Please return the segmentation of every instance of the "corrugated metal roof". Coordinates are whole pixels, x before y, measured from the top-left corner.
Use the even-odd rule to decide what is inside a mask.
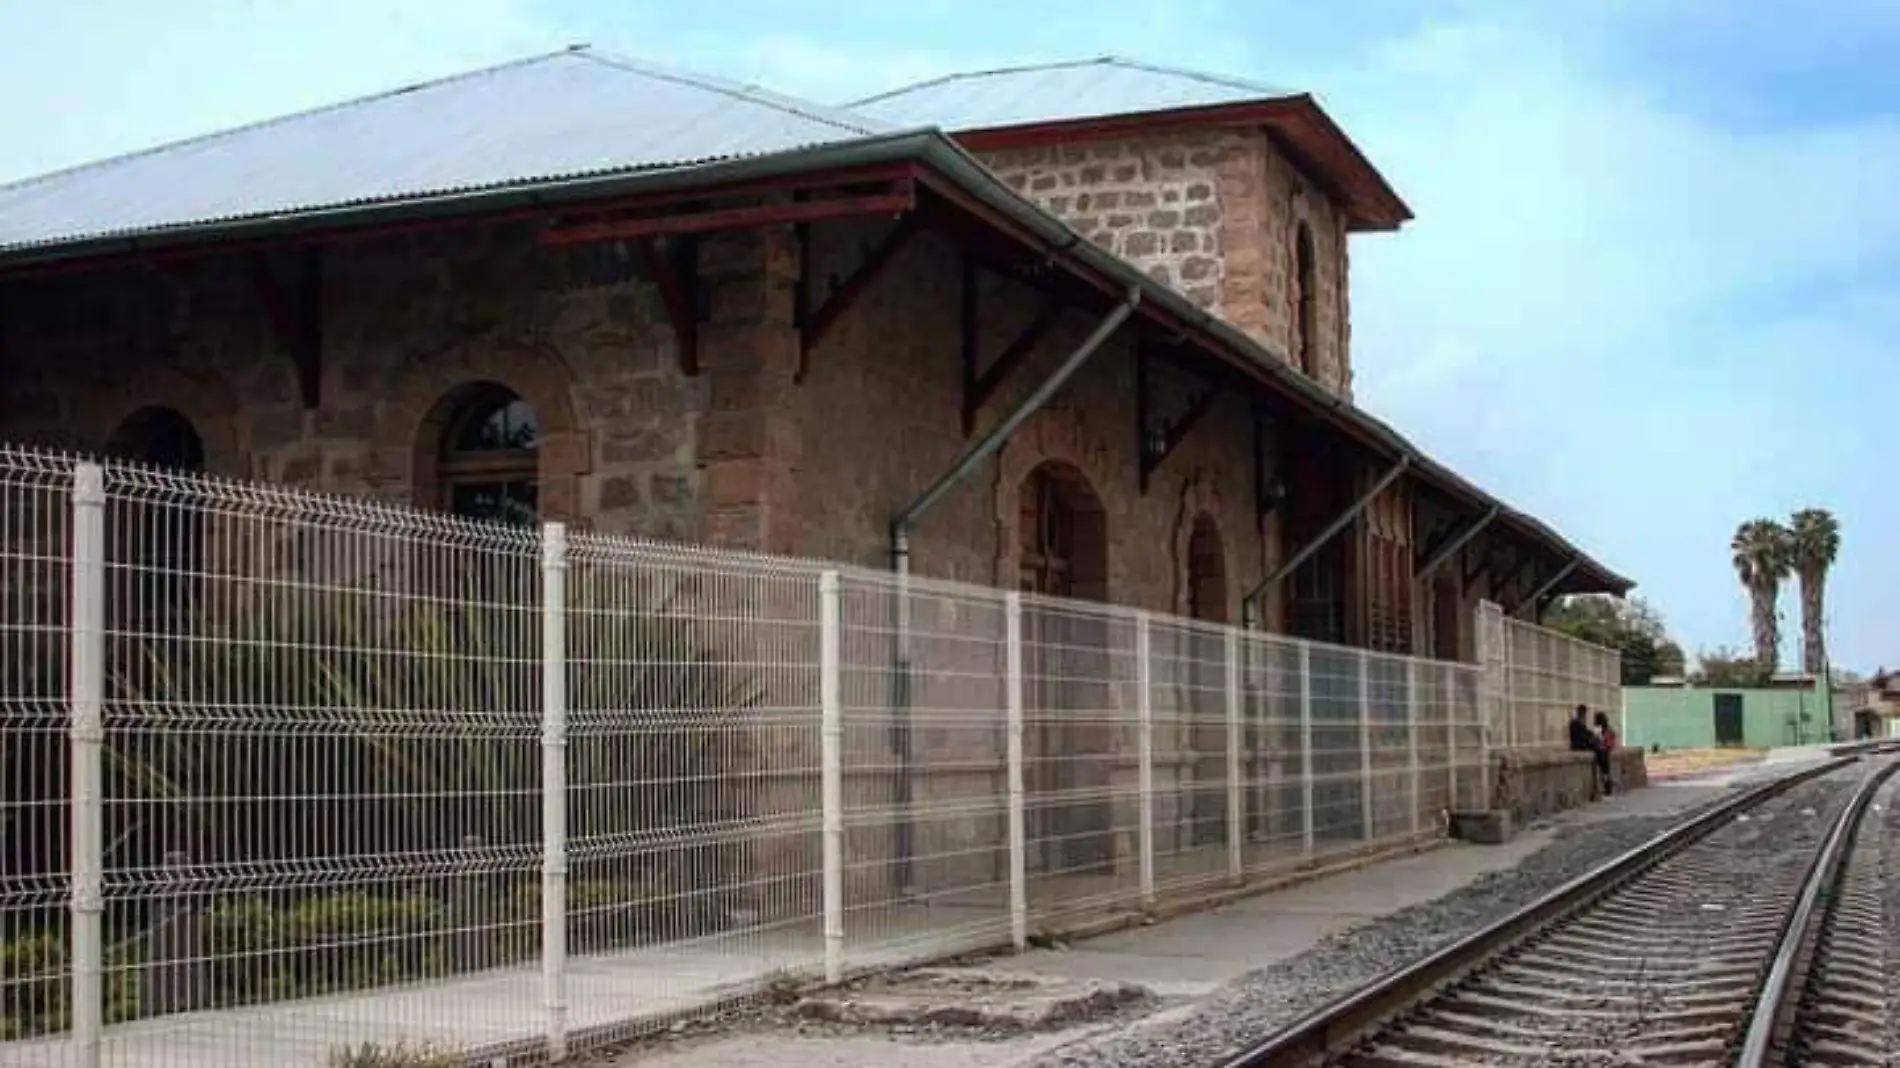
[[[1282,99],[1301,95],[1298,91],[1262,85],[1242,80],[1146,64],[1110,55],[1087,60],[953,75],[883,93],[846,105],[852,110],[898,126],[936,125],[953,132]]]
[[[677,166],[853,140],[885,130],[878,121],[767,92],[577,48],[476,71],[0,186],[0,251],[100,237],[618,171]]]

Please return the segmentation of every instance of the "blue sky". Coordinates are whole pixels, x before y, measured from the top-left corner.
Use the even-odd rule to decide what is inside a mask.
[[[1568,4],[1436,0],[1051,2],[739,0],[703,5],[567,0],[313,0],[0,2],[0,180],[580,41],[832,102],[954,70],[1109,53],[1313,90],[1413,205],[1420,219],[1400,234],[1364,236],[1353,246],[1354,342],[1360,401],[1430,451],[1636,579],[1688,649],[1746,642],[1745,601],[1728,565],[1727,541],[1740,520],[1817,504],[1840,516],[1846,540],[1829,599],[1835,661],[1863,671],[1900,658],[1882,607],[1900,605],[1900,554],[1879,548],[1900,524],[1900,492],[1877,475],[1895,452],[1887,422],[1900,376],[1900,84],[1900,6],[1883,0],[1830,0],[1791,16],[1750,0],[1581,0]],[[1797,630],[1791,592],[1785,631]]]

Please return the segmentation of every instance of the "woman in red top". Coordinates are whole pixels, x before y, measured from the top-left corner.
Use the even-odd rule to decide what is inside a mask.
[[[1613,792],[1611,755],[1618,744],[1618,738],[1605,713],[1600,711],[1595,714],[1594,720],[1601,740],[1599,769],[1602,777],[1604,794],[1608,794]]]

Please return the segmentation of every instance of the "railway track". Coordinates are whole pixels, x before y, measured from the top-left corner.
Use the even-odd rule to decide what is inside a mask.
[[[1882,1065],[1888,1057],[1885,905],[1879,851],[1885,820],[1860,817],[1893,801],[1900,764],[1885,747],[1857,747],[1821,764],[1730,798],[1658,839],[1485,928],[1311,1015],[1226,1063],[1226,1068],[1340,1065],[1356,1068],[1449,1068],[1456,1065],[1798,1064]]]

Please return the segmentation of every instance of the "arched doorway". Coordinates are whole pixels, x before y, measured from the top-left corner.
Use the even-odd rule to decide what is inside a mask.
[[[196,607],[205,575],[204,540],[206,513],[201,500],[182,482],[173,487],[163,482],[142,486],[135,494],[113,494],[107,503],[108,614],[116,628],[162,635],[188,629],[184,617]],[[202,436],[187,417],[171,407],[149,406],[134,411],[119,423],[106,442],[107,457],[156,470],[189,474],[202,472],[206,460]]]
[[[1030,792],[1029,865],[1047,874],[1087,872],[1109,864],[1113,856],[1111,807],[1104,794],[1111,780],[1114,759],[1107,620],[1078,606],[1034,599],[1024,608],[1026,789]],[[1031,471],[1019,489],[1019,580],[1022,591],[1044,597],[1102,601],[1107,597],[1107,516],[1100,499],[1081,472],[1067,464],[1050,461]]]
[[[1186,840],[1197,847],[1224,842],[1227,834],[1226,646],[1223,631],[1198,629],[1184,635],[1188,646],[1176,660],[1185,688],[1177,700],[1189,715],[1186,743],[1191,773],[1177,811],[1187,820]],[[1185,551],[1186,608],[1190,618],[1212,623],[1228,622],[1228,593],[1224,550],[1218,527],[1212,517],[1203,512],[1195,515]]]

